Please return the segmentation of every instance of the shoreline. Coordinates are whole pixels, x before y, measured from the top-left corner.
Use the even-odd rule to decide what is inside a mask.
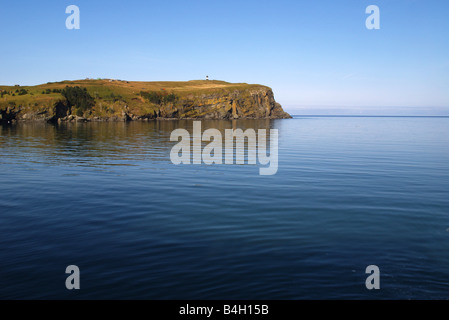
[[[26,123],[38,123],[59,124],[90,123],[99,123],[110,122],[114,123],[127,122],[143,122],[166,121],[178,121],[182,120],[199,121],[227,121],[250,120],[284,120],[293,119],[293,117],[279,118],[253,118],[249,117],[235,118],[164,118],[148,118],[130,119],[108,118],[97,119],[91,118],[85,118],[70,120],[59,120],[55,121],[44,119],[17,119],[6,122],[0,124],[5,126]]]

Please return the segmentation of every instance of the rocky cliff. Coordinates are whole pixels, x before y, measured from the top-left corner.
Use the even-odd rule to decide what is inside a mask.
[[[260,85],[235,84],[219,81],[159,82],[133,82],[109,80],[93,80],[67,81],[32,87],[0,87],[1,96],[0,103],[0,119],[3,123],[24,120],[38,120],[54,122],[69,121],[121,121],[163,119],[284,119],[290,117],[275,100],[272,90],[268,87]],[[81,97],[72,101],[65,91],[69,88],[77,87],[82,94],[84,89],[86,97]],[[83,105],[84,101],[92,101],[90,105]]]
[[[241,90],[236,90],[229,92],[205,93],[198,95],[190,95],[175,102],[161,105],[157,113],[157,117],[168,118],[186,118],[223,119],[258,119],[267,118],[271,119],[290,118],[290,117],[275,100],[271,89],[264,87]],[[134,115],[138,117],[145,116],[147,115]]]

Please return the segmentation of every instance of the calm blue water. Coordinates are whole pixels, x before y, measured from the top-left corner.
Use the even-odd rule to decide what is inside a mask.
[[[279,130],[279,170],[275,176],[259,176],[259,165],[172,165],[168,154],[174,143],[169,141],[170,132],[176,128],[192,129],[192,121],[166,121],[142,123],[101,123],[75,124],[57,127],[44,124],[24,124],[0,128],[0,299],[366,299],[449,299],[449,118],[321,117],[297,117],[290,120],[262,121],[202,121],[203,128],[275,128]],[[71,292],[65,288],[65,267],[73,264],[81,268],[81,290]],[[365,267],[373,264],[380,267],[381,290],[368,291],[365,286]]]

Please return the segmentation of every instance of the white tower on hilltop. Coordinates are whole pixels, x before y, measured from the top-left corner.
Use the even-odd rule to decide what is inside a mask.
[[[209,76],[206,76],[206,80],[209,80]]]

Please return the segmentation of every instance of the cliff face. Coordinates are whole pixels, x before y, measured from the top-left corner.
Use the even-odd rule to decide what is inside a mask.
[[[201,81],[157,83],[127,82],[116,82],[96,80],[58,83],[45,86],[23,87],[26,92],[19,97],[13,96],[7,87],[0,87],[6,96],[0,103],[0,120],[11,122],[18,120],[37,120],[53,122],[72,121],[120,121],[162,119],[282,119],[291,118],[275,100],[272,90],[268,87],[259,85],[234,84],[218,81]],[[85,88],[94,101],[89,107],[82,109],[65,99],[61,90],[67,86],[78,86]],[[47,91],[45,95],[43,88]]]
[[[271,89],[263,87],[252,89],[238,90],[222,93],[207,93],[196,96],[190,95],[175,102],[161,105],[155,116],[162,118],[179,118],[184,119],[188,118],[199,119],[281,119],[290,118],[290,115],[283,111],[282,107],[275,100]],[[132,118],[146,117],[147,115],[130,114]]]

